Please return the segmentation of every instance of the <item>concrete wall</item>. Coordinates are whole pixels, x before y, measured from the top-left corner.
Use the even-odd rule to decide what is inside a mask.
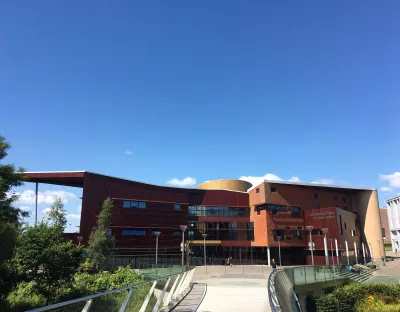
[[[380,215],[379,210],[379,204],[378,195],[376,190],[369,191],[368,189],[364,191],[360,191],[354,195],[354,201],[356,212],[358,213],[360,222],[361,236],[362,239],[366,245],[371,244],[372,248],[373,258],[378,259],[383,256],[385,256],[384,245],[382,234],[382,227]]]
[[[387,211],[389,223],[390,230],[390,234],[391,235],[387,234],[387,241],[390,240],[392,244],[392,251],[399,251],[400,249],[400,196],[392,199],[388,200],[387,201]]]

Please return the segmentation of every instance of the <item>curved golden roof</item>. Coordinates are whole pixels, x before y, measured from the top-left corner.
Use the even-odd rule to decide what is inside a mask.
[[[223,180],[215,180],[207,181],[197,186],[196,188],[201,189],[213,189],[230,190],[234,191],[247,192],[247,190],[253,186],[250,182],[239,180],[221,179]]]

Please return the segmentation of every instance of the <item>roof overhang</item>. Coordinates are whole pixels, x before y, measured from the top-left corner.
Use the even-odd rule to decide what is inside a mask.
[[[25,172],[25,176],[27,177],[27,182],[50,184],[66,186],[77,187],[83,187],[83,179],[86,171],[59,171],[57,172]]]

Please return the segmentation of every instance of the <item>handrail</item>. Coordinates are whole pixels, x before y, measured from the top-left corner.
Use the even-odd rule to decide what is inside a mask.
[[[196,268],[189,268],[189,270],[184,271],[167,276],[160,277],[152,280],[143,282],[136,284],[122,287],[91,295],[58,303],[38,308],[27,311],[25,312],[38,312],[47,311],[55,309],[82,302],[87,302],[90,300],[106,295],[120,292],[126,290],[132,290],[138,287],[148,284],[152,283],[156,284],[158,281],[173,277],[177,275],[185,274],[190,271],[194,270]],[[187,279],[187,285],[191,282]],[[131,291],[127,297],[132,295]],[[126,307],[125,301],[122,305]],[[181,290],[184,291],[184,289]]]

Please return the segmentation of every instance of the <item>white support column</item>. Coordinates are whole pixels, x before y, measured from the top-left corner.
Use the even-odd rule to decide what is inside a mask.
[[[267,258],[269,268],[271,265],[271,260],[270,251],[270,247],[267,247]]]
[[[175,290],[177,285],[178,285],[178,281],[179,281],[182,276],[183,278],[183,274],[179,275],[178,275],[175,280],[171,289],[170,290],[170,291],[164,302],[164,306],[168,306],[169,303]]]
[[[186,288],[188,288],[189,285],[192,279],[192,277],[194,273],[194,270],[196,269],[192,269],[189,273],[188,277],[183,288],[182,289],[183,292]]]
[[[145,312],[150,299],[154,291],[155,287],[157,283],[157,281],[154,281],[154,282],[149,292],[146,297],[145,301],[143,303],[139,311],[140,312]]]
[[[179,282],[174,294],[172,296],[173,301],[175,298],[176,300],[177,295],[180,293],[180,289],[182,285],[182,284],[185,279],[187,275],[187,272],[184,272],[182,277],[180,281],[181,282]]]

